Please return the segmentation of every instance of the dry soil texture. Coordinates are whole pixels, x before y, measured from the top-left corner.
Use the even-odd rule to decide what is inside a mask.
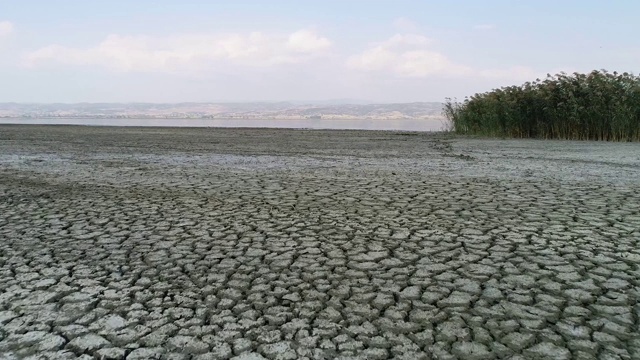
[[[77,358],[124,359],[493,359],[640,359],[640,144],[554,141],[483,140],[422,133],[337,131],[1,126],[0,131],[0,358],[65,359]]]

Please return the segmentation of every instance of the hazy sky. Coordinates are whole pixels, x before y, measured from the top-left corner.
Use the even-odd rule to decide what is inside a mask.
[[[441,101],[446,97],[462,97],[504,85],[517,84],[551,72],[601,69],[640,72],[640,1],[537,0],[533,1],[496,0],[438,1],[414,0],[228,0],[224,1],[166,0],[112,0],[108,1],[64,0],[0,0],[0,102],[109,102],[252,101],[355,99],[386,102]]]

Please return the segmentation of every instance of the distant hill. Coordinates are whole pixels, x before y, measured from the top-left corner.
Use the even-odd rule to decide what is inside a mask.
[[[326,102],[319,102],[303,104],[296,102],[251,102],[247,103],[173,103],[169,104],[139,103],[86,103],[66,104],[60,103],[44,104],[12,103],[0,103],[0,117],[9,118],[44,118],[53,117],[76,118],[208,118],[227,119],[231,118],[254,119],[292,119],[311,118],[334,119],[441,119],[443,103],[434,102],[395,103],[387,104],[347,104]]]

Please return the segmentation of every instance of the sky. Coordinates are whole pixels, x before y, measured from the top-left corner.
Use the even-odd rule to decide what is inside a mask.
[[[441,0],[208,0],[122,0],[100,1],[72,0],[0,0],[0,102],[192,102],[305,101],[345,100],[375,102],[443,101],[446,97],[459,98],[504,86],[518,84],[558,72],[586,72],[596,69],[640,73],[640,0],[591,1]]]

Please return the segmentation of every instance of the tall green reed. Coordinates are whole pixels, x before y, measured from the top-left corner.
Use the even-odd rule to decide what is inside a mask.
[[[448,98],[445,103],[444,114],[450,123],[451,128],[455,133],[506,137],[571,139],[621,141],[640,141],[640,77],[629,73],[611,73],[605,70],[595,70],[588,74],[575,73],[571,74],[561,73],[516,86],[509,86],[483,93],[478,93],[459,102]]]

